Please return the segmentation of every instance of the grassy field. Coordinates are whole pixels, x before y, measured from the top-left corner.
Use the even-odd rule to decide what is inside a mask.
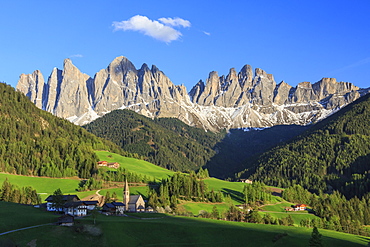
[[[204,180],[207,185],[209,190],[214,189],[212,190],[218,191],[222,191],[222,192],[230,194],[231,198],[234,202],[236,204],[240,204],[244,203],[244,198],[243,191],[245,184],[240,182],[232,182],[221,180],[214,178],[209,178]]]
[[[267,213],[268,213],[273,217],[282,219],[280,218],[284,218],[289,216],[289,214],[292,218],[295,226],[300,226],[300,223],[302,219],[319,219],[319,217],[315,216],[316,215],[306,213],[290,212],[285,213],[281,212],[275,212],[277,213],[271,212],[259,212],[261,215],[262,216]]]
[[[261,210],[267,211],[284,212],[285,212],[284,208],[287,207],[291,207],[292,203],[286,202],[282,202],[284,203],[280,203],[273,205],[268,205],[261,207]],[[307,212],[306,210],[305,212]]]
[[[169,217],[164,215],[148,214],[143,214],[147,219],[139,219],[131,217],[122,217],[98,215],[96,226],[92,225],[93,219],[88,217],[78,220],[80,223],[73,227],[46,226],[12,233],[0,236],[0,244],[10,242],[19,246],[28,246],[32,242],[40,246],[122,246],[283,246],[307,246],[312,230],[306,228],[252,224],[248,223],[230,222],[196,218],[182,217]],[[363,237],[319,229],[323,237],[323,241],[326,246],[366,246],[370,239]],[[46,222],[51,221],[52,213],[35,211],[30,213],[18,208],[19,216],[24,218],[26,214],[30,214],[34,221],[28,221],[27,224],[34,225],[40,224],[44,218]],[[4,223],[1,232],[26,226],[24,222],[14,220],[14,215],[9,210],[2,207],[7,213],[1,218]],[[287,235],[273,242],[275,236],[286,232]],[[13,226],[4,228],[8,223],[14,221]],[[134,214],[132,216],[144,218]],[[1,204],[7,208],[6,204]]]
[[[312,214],[311,214],[307,211],[298,211],[288,212],[284,210],[285,207],[289,207],[294,204],[287,202],[284,202],[273,205],[267,205],[259,208],[264,211],[269,211],[267,212],[259,212],[262,216],[267,213],[276,218],[284,218],[289,216],[290,215],[294,221],[295,226],[299,226],[302,219],[318,219],[318,217]]]
[[[128,171],[135,172],[139,174],[144,175],[158,179],[168,178],[168,177],[173,175],[175,173],[173,172],[145,161],[133,158],[123,157],[123,156],[105,151],[96,151],[96,153],[100,160],[104,160],[110,162],[115,162],[119,163],[121,167],[128,169]]]
[[[57,178],[35,177],[29,177],[25,176],[15,175],[0,173],[0,183],[2,184],[5,179],[8,178],[9,182],[20,187],[31,186],[36,189],[38,193],[47,193],[49,194],[54,192],[58,187],[65,193],[75,193],[79,183],[80,179],[61,179]]]
[[[0,233],[3,232],[20,228],[36,225],[55,222],[57,216],[52,214],[45,213],[45,210],[35,208],[31,206],[26,206],[14,203],[0,201]]]
[[[77,194],[81,198],[83,198],[85,194],[92,193],[90,192],[87,193],[83,192],[77,192],[76,190],[80,181],[79,179],[61,179],[57,178],[35,177],[29,177],[25,176],[15,175],[0,173],[0,186],[7,177],[10,183],[19,187],[32,186],[40,195],[43,201],[48,195],[53,193],[56,189],[60,188],[64,194]]]
[[[186,210],[184,211],[190,212],[194,215],[197,216],[201,210],[204,210],[208,212],[212,212],[213,207],[216,206],[219,213],[223,213],[227,211],[229,209],[229,205],[226,203],[212,203],[192,202],[184,202],[180,204],[179,203],[178,207],[182,207]]]
[[[148,162],[132,158],[123,157],[123,156],[105,151],[95,151],[100,160],[105,160],[109,162],[117,162],[123,167],[133,172],[151,177],[160,178],[158,179],[166,178],[173,175],[175,173],[168,170],[157,166]],[[230,194],[232,199],[235,204],[240,204],[244,202],[244,197],[242,192],[245,184],[238,182],[230,182],[213,178],[209,178],[204,180],[210,190],[213,189],[216,191],[221,191]]]

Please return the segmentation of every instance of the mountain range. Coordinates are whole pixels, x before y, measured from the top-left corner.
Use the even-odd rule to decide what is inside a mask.
[[[79,125],[84,125],[116,109],[129,109],[148,117],[170,117],[177,118],[189,125],[216,132],[225,129],[256,127],[261,128],[279,125],[304,125],[321,120],[351,102],[368,93],[370,89],[361,89],[348,82],[338,82],[333,78],[324,78],[313,84],[309,82],[301,82],[294,88],[283,81],[277,84],[273,76],[258,68],[253,72],[251,65],[246,65],[237,73],[233,67],[226,76],[220,76],[214,71],[210,73],[206,82],[200,81],[188,92],[184,85],[175,86],[168,77],[154,65],[150,68],[144,63],[139,70],[126,58],[122,56],[114,59],[108,66],[95,74],[93,78],[83,73],[74,65],[70,59],[66,59],[62,70],[54,68],[47,80],[38,69],[31,74],[21,74],[16,89],[24,94],[38,107]]]

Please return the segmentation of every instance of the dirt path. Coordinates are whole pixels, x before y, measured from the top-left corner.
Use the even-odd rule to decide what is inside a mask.
[[[18,229],[13,230],[1,233],[0,232],[0,236],[10,233],[19,231],[24,230],[25,230],[38,227],[49,225],[51,225],[54,223],[46,223],[48,224],[44,224],[32,226]]]

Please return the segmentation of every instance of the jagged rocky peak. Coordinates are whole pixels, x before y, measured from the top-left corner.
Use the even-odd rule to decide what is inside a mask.
[[[136,72],[136,69],[132,62],[127,59],[127,58],[123,56],[119,56],[112,61],[108,67],[109,68],[109,72],[113,74],[123,74],[129,71],[133,71]]]
[[[266,127],[281,124],[307,124],[324,118],[328,115],[356,99],[370,90],[361,90],[349,82],[338,82],[333,78],[324,78],[313,84],[309,82],[301,82],[294,88],[283,81],[276,85],[273,75],[259,68],[253,71],[251,65],[244,65],[238,74],[234,68],[230,69],[228,74],[219,76],[218,72],[212,71],[205,82],[201,80],[187,93],[185,86],[175,86],[168,77],[154,65],[150,67],[145,63],[138,69],[125,57],[121,56],[116,58],[104,69],[97,72],[93,78],[83,73],[68,59],[64,60],[63,70],[54,68],[46,84],[41,72],[37,70],[29,75],[21,74],[16,90],[24,92],[37,106],[54,114],[81,125],[92,121],[115,109],[130,109],[149,117],[175,117],[190,125],[200,127],[207,130],[216,131],[223,129],[249,127]]]
[[[241,88],[244,90],[244,89],[253,86],[251,85],[253,78],[253,74],[252,67],[249,65],[245,65],[241,70],[238,75],[238,79],[240,83]]]
[[[39,70],[35,70],[32,74],[21,74],[18,83],[15,89],[25,94],[37,107],[42,108],[42,98],[44,90],[44,78],[42,74]]]
[[[276,87],[274,91],[274,95],[273,102],[278,105],[282,105],[288,103],[289,97],[291,92],[292,86],[291,86],[284,81],[281,81]]]
[[[65,59],[64,62],[62,77],[62,81],[60,83],[60,88],[59,93],[55,107],[54,114],[60,117],[65,118],[78,118],[79,115],[89,111],[90,107],[89,97],[87,88],[87,84],[92,80],[88,75],[83,73],[76,67],[72,63],[71,59]],[[77,93],[70,93],[75,92]]]
[[[337,94],[346,93],[350,91],[357,90],[359,90],[359,88],[348,82],[337,82],[335,78],[322,78],[321,80],[313,84],[312,87],[315,92],[315,93],[320,99],[328,96],[332,94]]]
[[[193,103],[209,106],[212,105],[226,107],[235,107],[247,104],[251,101],[257,104],[267,105],[272,103],[273,92],[275,88],[276,84],[272,75],[267,73],[263,70],[258,68],[255,71],[254,76],[250,65],[245,65],[238,74],[234,68],[231,68],[228,75],[219,77],[217,72],[213,71],[210,73],[203,90],[202,82],[199,82],[189,93]]]

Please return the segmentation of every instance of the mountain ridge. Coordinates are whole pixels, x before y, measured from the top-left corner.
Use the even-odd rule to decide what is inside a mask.
[[[189,125],[216,132],[225,129],[252,127],[270,127],[275,125],[288,124],[305,125],[322,119],[363,95],[368,93],[369,89],[361,89],[348,82],[338,82],[333,78],[324,78],[313,84],[309,82],[301,82],[294,88],[283,81],[277,84],[272,75],[259,68],[255,69],[254,74],[251,65],[245,65],[238,74],[234,68],[230,69],[229,74],[220,76],[217,71],[211,71],[205,84],[201,79],[188,93],[186,87],[182,85],[177,86],[161,71],[154,65],[150,68],[144,63],[139,70],[125,57],[121,56],[114,59],[106,68],[97,72],[93,78],[79,71],[68,58],[64,61],[63,70],[54,68],[46,83],[41,72],[37,70],[33,74],[21,75],[16,88],[29,97],[32,102],[38,107],[80,125],[86,124],[107,113],[116,109],[130,109],[150,118],[159,117],[175,117]]]
[[[354,196],[361,197],[369,192],[370,184],[370,171],[369,167],[370,153],[370,133],[369,129],[370,111],[370,95],[368,94],[345,107],[339,111],[320,122],[312,126],[306,131],[292,140],[280,145],[244,162],[245,169],[237,174],[236,178],[247,177],[265,182],[267,184],[280,187],[288,187],[297,184],[316,192],[330,192],[337,190],[350,198]]]

